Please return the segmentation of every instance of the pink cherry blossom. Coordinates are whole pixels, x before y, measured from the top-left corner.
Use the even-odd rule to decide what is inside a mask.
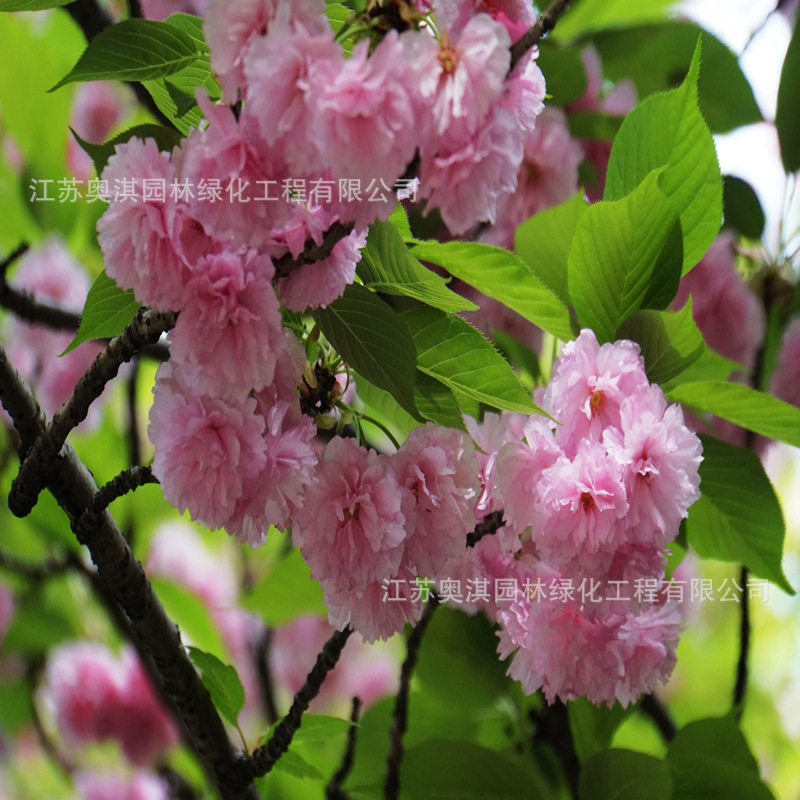
[[[388,457],[363,449],[352,440],[336,437],[328,444],[316,474],[316,482],[307,488],[303,504],[295,510],[292,534],[311,570],[311,577],[321,581],[324,589],[331,593],[349,593],[364,592],[369,585],[395,573],[399,566],[406,536],[404,515],[401,509],[401,493],[397,478]]]
[[[587,437],[598,441],[607,425],[619,426],[621,402],[640,388],[646,387],[648,383],[638,345],[626,340],[599,345],[593,331],[586,329],[581,332],[577,339],[565,345],[543,399],[544,406],[561,424],[556,430],[556,439],[569,455],[575,453],[579,442]]]
[[[131,776],[125,776],[111,772],[97,772],[81,771],[75,774],[74,779],[76,788],[85,800],[169,800],[170,794],[166,780],[158,775],[140,769]]]
[[[15,605],[14,595],[11,589],[4,583],[0,581],[0,646],[10,625],[13,617]]]
[[[773,395],[786,402],[796,406],[800,406],[800,318],[795,318],[785,330],[781,348],[777,362],[777,366],[771,380],[770,390]]]
[[[507,29],[512,43],[517,41],[526,30],[536,23],[536,15],[532,3],[521,0],[437,0],[435,9],[437,21],[442,29],[450,31],[459,31],[476,14],[488,14]]]
[[[702,448],[698,437],[684,425],[682,411],[679,405],[668,406],[660,388],[654,385],[638,391],[622,403],[620,410],[620,427],[604,431],[603,444],[623,468],[629,504],[628,520],[630,540],[662,549],[677,535],[680,521],[688,515],[688,509],[699,497],[699,469]]]
[[[168,363],[160,367],[157,375],[148,433],[156,448],[152,472],[160,479],[165,499],[182,512],[188,509],[193,518],[212,528],[224,526],[232,517],[245,486],[253,481],[265,465],[264,419],[255,413],[256,403],[252,396],[237,402],[226,402],[216,398],[194,394]]]
[[[425,426],[412,430],[405,442],[392,459],[399,483],[403,490],[403,506],[408,534],[403,561],[419,575],[433,577],[448,558],[462,554],[466,547],[466,536],[474,527],[474,506],[478,491],[478,467],[474,445],[463,433],[428,422]]]
[[[276,348],[275,359],[275,373],[273,381],[261,390],[254,393],[256,400],[258,413],[266,418],[271,408],[278,403],[286,403],[291,405],[297,401],[297,387],[300,382],[306,362],[305,350],[293,332],[283,328],[283,334],[285,346]]]
[[[538,49],[534,47],[523,56],[507,78],[503,95],[501,99],[501,105],[513,113],[525,136],[535,129],[539,115],[544,111],[544,102],[546,95],[546,84],[544,75],[536,62],[538,55]]]
[[[198,390],[223,399],[243,398],[251,390],[261,390],[273,380],[277,352],[285,346],[279,304],[271,285],[271,278],[274,271],[269,258],[251,251],[243,254],[226,251],[203,258],[196,266],[193,276],[186,286],[186,302],[171,333],[172,357],[180,366],[187,381]]]

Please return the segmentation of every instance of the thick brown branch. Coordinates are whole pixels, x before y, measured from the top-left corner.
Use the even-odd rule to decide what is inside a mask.
[[[258,796],[250,780],[238,766],[236,750],[183,646],[178,629],[166,614],[147,577],[110,513],[106,510],[99,514],[96,525],[81,529],[81,543],[87,546],[104,586],[125,613],[137,638],[154,663],[173,706],[179,711],[198,757],[212,778],[224,800],[255,800]],[[49,472],[47,486],[75,529],[80,518],[95,501],[98,489],[91,474],[78,458],[69,444],[64,444],[54,469]],[[31,391],[8,360],[5,350],[0,345],[0,399],[13,420],[20,437],[20,452],[28,452],[45,431],[45,419]]]
[[[77,384],[70,399],[54,417],[47,429],[36,441],[29,452],[23,451],[24,459],[9,494],[9,507],[15,515],[23,517],[30,513],[50,474],[57,468],[60,451],[72,429],[85,419],[92,402],[99,397],[108,382],[115,377],[122,363],[127,362],[143,348],[156,343],[162,332],[174,324],[175,314],[141,310],[121,335],[112,340]]]
[[[312,242],[308,242],[303,252],[295,259],[288,253],[273,262],[275,270],[275,278],[282,278],[286,277],[299,267],[324,259],[330,256],[336,244],[353,231],[353,225],[336,222],[326,232],[322,244],[317,245]]]
[[[516,66],[526,53],[532,48],[548,33],[555,27],[558,21],[568,8],[570,0],[554,0],[547,8],[537,21],[511,48],[511,57],[510,72]]]

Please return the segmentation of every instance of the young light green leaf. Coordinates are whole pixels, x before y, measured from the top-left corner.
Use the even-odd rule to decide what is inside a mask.
[[[501,248],[473,242],[454,242],[442,243],[433,242],[417,245],[412,251],[419,259],[439,265],[453,275],[487,296],[499,301],[525,318],[557,337],[566,340],[573,339],[576,333],[567,308],[551,289],[542,284],[525,262],[510,252]]]
[[[89,291],[81,318],[80,325],[75,337],[64,352],[66,354],[88,339],[111,338],[122,333],[134,317],[140,305],[135,299],[132,291],[124,291],[103,271],[95,281]]]
[[[362,251],[362,257],[357,266],[357,274],[366,287],[387,294],[408,296],[445,311],[475,310],[478,306],[449,289],[445,280],[426,268],[410,253],[398,231],[390,223],[374,223],[369,230],[366,247]]]
[[[674,0],[649,0],[645,3],[638,0],[583,0],[560,19],[554,31],[555,38],[560,41],[571,41],[586,33],[612,29],[622,28],[640,23],[665,20],[670,6],[674,4]]]
[[[188,34],[165,22],[139,19],[128,19],[115,24],[98,34],[90,43],[72,70],[49,91],[53,91],[71,82],[101,80],[147,81],[173,74],[186,67],[198,58],[195,42]]]
[[[414,387],[416,368],[414,345],[408,330],[401,319],[391,307],[363,286],[353,284],[347,287],[343,295],[325,309],[318,309],[313,316],[328,340],[350,366],[379,388],[389,391],[406,411],[413,416],[418,416],[414,401]]]
[[[294,733],[292,743],[313,742],[311,743],[324,742],[348,732],[353,725],[352,721],[331,716],[306,713],[302,718],[301,727]]]
[[[754,574],[771,581],[790,594],[795,594],[784,574],[781,565],[785,526],[779,501],[758,457],[752,450],[730,445],[712,437],[702,436],[704,460],[700,467],[701,485],[701,497],[690,509],[686,527],[689,544],[703,557],[744,564]]]
[[[413,236],[411,230],[408,215],[402,205],[398,204],[392,212],[387,220],[389,224],[393,225],[400,234],[404,242],[408,244],[416,244],[422,241]]]
[[[61,7],[68,4],[74,0],[0,0],[0,12],[35,11]]]
[[[683,383],[671,389],[668,396],[671,401],[678,402],[723,418],[754,432],[800,448],[800,409],[774,397],[741,384],[718,381],[700,381],[692,383]]]
[[[593,328],[600,342],[612,341],[620,325],[639,308],[664,308],[673,298],[679,283],[682,260],[680,228],[677,216],[670,203],[658,188],[658,172],[653,172],[629,196],[614,202],[604,201],[590,206],[578,222],[568,260],[569,291],[581,326]]]
[[[611,709],[605,705],[597,706],[582,697],[567,703],[567,710],[570,728],[574,741],[576,753],[582,763],[597,753],[608,749],[616,731],[623,721],[637,709],[633,704],[624,709],[617,701]]]
[[[418,369],[447,386],[493,408],[526,413],[544,413],[533,402],[507,363],[481,333],[459,317],[425,306],[421,306],[404,312],[401,316],[411,334],[416,351]]]
[[[290,749],[284,753],[274,765],[274,769],[300,779],[323,780],[323,776],[318,770],[295,751]]]
[[[672,796],[671,776],[669,770],[664,762],[652,756],[628,750],[618,749],[611,749],[597,753],[588,759],[581,770],[578,787],[578,800],[640,800],[644,798],[651,800],[670,800]]]
[[[700,46],[699,41],[689,72],[684,82],[679,88],[647,98],[627,116],[614,141],[608,167],[605,194],[605,200],[618,200],[628,195],[655,170],[664,170],[659,179],[661,191],[679,211],[683,235],[683,274],[687,272],[699,261],[715,238],[720,226],[722,215],[722,192],[720,172],[712,136],[698,107],[697,88],[700,60]]]
[[[640,345],[648,379],[653,383],[661,384],[678,376],[701,356],[705,348],[703,336],[692,319],[691,299],[678,312],[646,310],[636,312],[621,325],[615,338],[633,340]]]
[[[194,647],[188,647],[189,652],[192,662],[200,670],[202,683],[208,692],[214,705],[223,717],[233,726],[237,726],[238,715],[244,706],[245,696],[244,689],[235,669],[231,666],[220,661],[216,656]]]
[[[800,68],[800,14],[795,19],[794,29],[784,61],[780,80],[775,121],[781,150],[781,156],[785,171],[790,174],[800,169],[800,130],[797,123],[800,118]]]
[[[180,143],[181,137],[178,132],[168,127],[155,124],[146,123],[131,128],[119,134],[107,142],[100,144],[92,144],[82,139],[74,130],[70,129],[73,136],[80,146],[92,158],[98,176],[100,176],[109,159],[115,152],[116,145],[128,142],[132,138],[144,139],[153,138],[159,150],[169,152]]]
[[[519,257],[529,266],[540,281],[555,293],[564,305],[569,305],[570,301],[568,287],[568,256],[577,225],[588,207],[581,191],[566,202],[538,213],[519,226],[515,232],[514,246]]]
[[[466,430],[457,398],[449,387],[424,372],[418,370],[414,391],[416,405],[422,417],[445,427],[455,428],[464,431]]]

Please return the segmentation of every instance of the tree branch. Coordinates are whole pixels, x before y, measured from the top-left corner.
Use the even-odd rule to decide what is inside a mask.
[[[558,21],[568,8],[570,0],[554,0],[547,8],[537,21],[511,48],[511,62],[509,71],[513,70],[528,50],[535,46],[546,34],[553,30]]]
[[[68,559],[60,559],[49,557],[37,564],[31,564],[12,555],[0,551],[0,567],[15,573],[31,580],[40,581],[52,576],[60,574],[72,568],[74,564]]]
[[[674,739],[677,732],[677,728],[675,723],[667,709],[654,692],[644,697],[639,707],[641,711],[649,717],[655,724],[665,742],[669,743]]]
[[[81,543],[87,546],[102,583],[126,615],[136,637],[153,661],[172,704],[179,712],[199,759],[218,788],[223,800],[257,800],[258,795],[249,778],[239,766],[237,752],[224,726],[183,646],[178,629],[166,614],[147,577],[110,513],[106,510],[99,515],[96,525],[81,529]],[[48,472],[47,486],[75,529],[84,512],[94,504],[98,489],[91,474],[78,458],[70,445],[65,444],[54,468]],[[20,437],[20,452],[28,452],[45,430],[45,418],[32,393],[8,359],[4,348],[0,347],[0,399],[13,420]]]
[[[504,514],[503,510],[497,510],[486,515],[482,521],[476,525],[474,530],[467,535],[467,540],[466,545],[468,548],[473,547],[485,536],[495,534],[504,524]]]
[[[155,344],[163,331],[174,325],[175,315],[170,312],[164,313],[140,309],[135,318],[121,335],[112,340],[77,384],[69,401],[55,414],[51,423],[28,451],[23,450],[24,459],[9,494],[9,507],[16,516],[23,517],[28,515],[34,506],[51,473],[56,469],[60,451],[72,429],[85,419],[91,404],[103,391],[107,383],[115,377],[122,363],[128,361],[145,346]]]
[[[295,696],[289,712],[279,724],[268,742],[254,751],[252,756],[240,758],[240,766],[249,781],[267,774],[284,753],[288,750],[295,732],[300,728],[303,716],[311,701],[317,696],[328,673],[334,669],[345,645],[353,630],[349,627],[342,631],[336,631],[325,644],[303,686]]]
[[[748,571],[746,567],[741,566],[740,581],[742,594],[739,632],[740,638],[739,656],[737,661],[736,678],[733,695],[733,705],[737,719],[741,719],[743,711],[748,681],[748,662],[751,630],[747,587],[748,581]]]
[[[391,744],[387,762],[387,773],[384,785],[384,800],[396,800],[400,790],[399,772],[404,753],[403,744],[403,737],[406,731],[408,722],[408,704],[411,678],[417,662],[422,639],[435,611],[439,605],[439,599],[433,594],[427,604],[419,621],[410,633],[407,643],[407,654],[401,669],[400,685],[396,698],[390,735]]]
[[[316,245],[311,241],[307,242],[304,251],[295,259],[288,253],[273,262],[276,279],[288,277],[296,268],[330,257],[335,245],[353,231],[353,225],[336,222],[326,232],[321,245]]]
[[[362,703],[360,698],[354,697],[352,701],[352,707],[350,719],[352,724],[348,731],[346,748],[340,768],[332,777],[326,787],[326,800],[348,800],[348,795],[341,789],[342,785],[347,778],[353,766],[358,727],[357,726],[359,720]]]

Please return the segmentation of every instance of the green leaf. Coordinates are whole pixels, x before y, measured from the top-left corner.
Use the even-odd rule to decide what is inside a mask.
[[[789,174],[800,169],[800,131],[797,126],[800,115],[800,82],[797,77],[800,73],[800,14],[795,18],[795,26],[783,64],[779,86],[775,121],[781,150],[781,156],[785,171]]]
[[[415,400],[418,411],[424,419],[432,421],[439,425],[464,431],[466,430],[458,400],[450,388],[436,379],[418,369],[414,392]]]
[[[627,116],[614,142],[608,166],[605,199],[617,200],[631,193],[654,170],[664,169],[660,179],[660,189],[679,211],[683,235],[683,274],[689,271],[703,256],[718,232],[722,216],[722,191],[720,174],[713,139],[698,107],[697,87],[700,59],[699,41],[687,78],[679,88],[647,98]]]
[[[765,224],[765,217],[763,209],[757,195],[750,185],[740,178],[729,175],[724,175],[723,183],[724,227],[733,229],[746,238],[760,239],[763,233]]]
[[[323,780],[323,775],[312,765],[296,752],[290,749],[283,754],[275,764],[274,769],[300,779],[308,778],[314,780]]]
[[[630,195],[615,202],[604,201],[590,206],[578,223],[568,259],[569,292],[582,327],[591,327],[601,342],[612,341],[621,323],[641,307],[664,308],[673,298],[679,283],[682,260],[680,226],[670,203],[657,186],[658,173],[654,172]]]
[[[133,138],[138,138],[142,140],[153,139],[159,150],[170,152],[180,144],[181,138],[179,132],[161,125],[146,123],[131,128],[117,135],[107,142],[102,144],[92,144],[82,139],[74,130],[70,129],[73,136],[80,146],[92,158],[98,176],[101,175],[109,159],[115,152],[116,146],[126,142]]]
[[[101,80],[147,81],[173,74],[184,68],[197,59],[198,55],[194,40],[186,33],[165,22],[137,19],[127,19],[108,27],[91,40],[86,49],[72,70],[49,91],[53,91],[71,82]]]
[[[285,557],[278,561],[266,576],[257,583],[253,590],[242,598],[241,606],[259,614],[267,626],[272,627],[286,624],[301,616],[313,615],[319,617],[327,617],[327,610],[323,602],[322,591],[319,582],[311,580],[309,568],[303,560],[299,550],[292,548]]]
[[[667,395],[676,387],[684,383],[691,383],[708,380],[721,381],[727,381],[732,373],[745,369],[742,365],[734,361],[727,359],[705,346],[697,360],[693,362],[675,378],[662,382],[662,388]]]
[[[624,720],[637,709],[633,704],[624,709],[617,701],[611,709],[605,705],[597,706],[582,697],[567,703],[567,709],[570,729],[578,756],[582,763],[599,752],[609,748],[615,733]]]
[[[601,32],[593,41],[600,54],[604,77],[616,82],[632,78],[641,99],[654,93],[679,86],[689,71],[698,38],[702,36],[702,68],[698,83],[699,108],[712,132],[723,133],[761,120],[761,116],[752,88],[740,67],[736,54],[718,39],[695,23],[683,21],[671,21],[663,23]]]
[[[313,315],[325,336],[350,367],[376,386],[391,393],[404,409],[413,416],[418,416],[414,401],[414,389],[416,366],[414,345],[408,330],[402,320],[389,305],[361,285],[350,284],[343,295],[326,308],[316,310]]]
[[[187,109],[182,116],[178,116],[178,106],[170,91],[165,79],[141,82],[151,96],[159,109],[170,121],[176,128],[182,136],[187,136],[190,130],[198,126],[204,117],[197,104]],[[174,81],[173,83],[173,95],[174,93]]]
[[[701,485],[701,498],[691,507],[687,524],[687,535],[689,542],[702,557],[744,564],[754,574],[771,581],[790,594],[795,594],[783,572],[781,565],[785,527],[780,503],[757,455],[749,449],[733,446],[711,437],[701,436],[704,460],[700,467]]]
[[[570,199],[559,205],[540,212],[521,224],[517,229],[514,243],[517,254],[529,266],[540,281],[555,293],[564,305],[568,305],[570,301],[568,286],[568,256],[577,225],[588,207],[581,191]]]
[[[667,10],[674,4],[676,0],[648,0],[644,3],[639,0],[580,0],[559,21],[554,31],[557,41],[569,41],[591,32],[620,28],[645,22],[658,21],[666,18]]]
[[[122,333],[134,317],[140,306],[132,291],[123,291],[103,270],[89,290],[77,334],[62,355],[69,352],[87,340],[114,337]]]
[[[584,765],[579,777],[578,796],[579,800],[652,800],[669,800],[672,796],[672,783],[669,769],[664,762],[652,756],[628,750],[612,749],[598,753],[590,758]]]
[[[621,116],[591,111],[571,113],[568,118],[568,122],[570,133],[573,137],[582,139],[608,141],[613,140],[621,127],[623,120]]]
[[[476,310],[478,306],[449,289],[444,279],[425,267],[410,253],[397,229],[389,223],[375,223],[370,227],[366,245],[362,252],[362,257],[357,266],[357,273],[364,285],[378,292],[411,297],[434,307],[447,311]]]
[[[200,670],[202,682],[209,694],[214,705],[223,717],[233,726],[237,726],[237,718],[244,705],[245,697],[244,689],[235,669],[219,660],[216,656],[194,647],[188,647],[189,653],[193,663]]]
[[[704,340],[692,317],[691,298],[678,312],[645,310],[636,312],[621,325],[617,333],[616,339],[629,339],[638,343],[641,348],[647,375],[651,383],[661,384],[678,376],[699,358],[705,349]]]
[[[398,204],[390,215],[387,221],[396,228],[405,243],[416,244],[422,241],[413,236],[410,227],[408,215],[402,205]]]
[[[800,409],[774,397],[741,384],[718,381],[701,381],[693,383],[684,383],[672,389],[669,394],[669,400],[679,402],[728,420],[756,433],[781,441],[800,448]]]
[[[326,2],[325,13],[329,20],[334,33],[338,38],[342,30],[351,18],[354,12],[345,5],[339,2]],[[338,39],[345,53],[349,56],[353,51],[354,41],[353,32],[347,31],[343,37]]]
[[[666,763],[672,774],[675,800],[729,800],[734,797],[750,800],[774,800],[774,796],[761,780],[758,765],[733,717],[731,714],[721,718],[700,720],[690,723],[679,730],[667,753]]]
[[[31,11],[42,10],[61,7],[68,4],[74,0],[0,0],[0,12]]]
[[[449,387],[493,408],[530,414],[535,412],[544,413],[533,403],[508,364],[482,334],[461,318],[426,306],[420,306],[401,314],[413,339],[419,369]]]
[[[549,38],[540,43],[537,63],[547,77],[547,93],[556,105],[563,106],[580,98],[586,90],[587,78],[580,51],[576,48],[562,48],[555,46]]]
[[[193,95],[188,94],[180,89],[168,80],[164,80],[164,84],[166,88],[170,98],[176,107],[175,114],[175,118],[181,118],[197,105],[196,101]]]
[[[318,715],[305,713],[302,718],[301,726],[295,733],[292,740],[293,744],[297,743],[308,742],[316,743],[329,741],[339,735],[347,733],[353,725],[352,721],[326,715]]]
[[[423,260],[439,265],[453,275],[489,297],[499,301],[525,318],[559,338],[566,340],[574,338],[575,331],[567,308],[551,290],[541,283],[524,261],[508,251],[501,248],[479,243],[453,242],[442,244],[433,242],[417,245],[413,250],[414,255]]]
[[[230,655],[206,607],[198,597],[183,586],[158,576],[152,576],[151,584],[168,615],[180,628],[185,637],[203,650],[227,659]]]

